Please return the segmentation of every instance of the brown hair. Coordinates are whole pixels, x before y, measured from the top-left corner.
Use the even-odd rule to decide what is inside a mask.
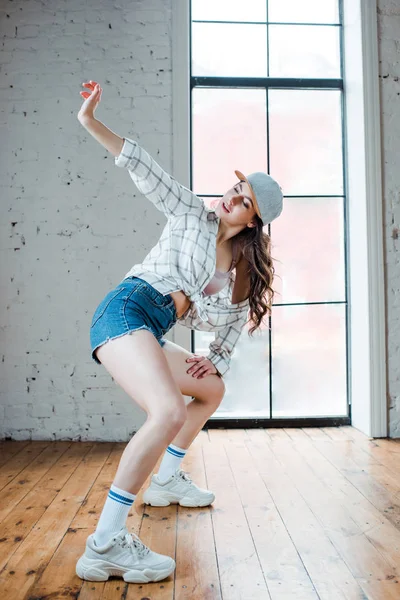
[[[241,252],[248,263],[248,270],[250,278],[250,291],[249,298],[250,312],[249,321],[251,325],[249,332],[250,336],[259,328],[264,318],[267,313],[271,314],[271,309],[274,296],[275,293],[271,286],[274,278],[275,270],[271,253],[271,238],[263,229],[263,221],[255,214],[256,226],[251,228],[245,227],[241,232],[237,234],[236,238],[241,248]]]

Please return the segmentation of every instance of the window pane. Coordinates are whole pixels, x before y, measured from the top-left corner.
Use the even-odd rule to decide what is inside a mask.
[[[231,362],[231,367],[224,379],[226,389],[223,401],[213,416],[219,418],[223,417],[228,418],[257,418],[269,418],[270,399],[269,394],[269,341],[268,326],[264,325],[254,333],[253,337],[248,337],[248,325],[246,325],[236,346]],[[206,333],[195,331],[195,353],[206,356],[208,352],[208,345],[215,337],[214,333]]]
[[[340,52],[339,27],[294,26],[270,25],[269,30],[269,76],[274,77],[296,77],[319,78],[340,78]]]
[[[281,216],[271,224],[272,254],[276,271],[273,286],[275,291],[274,304],[335,301],[345,301],[344,243],[343,198],[285,198]]]
[[[338,0],[270,0],[268,2],[268,18],[270,22],[317,23],[339,23]]]
[[[342,153],[341,92],[337,90],[269,90],[269,104],[271,175],[279,181],[285,195],[343,195]]]
[[[267,170],[266,107],[266,90],[232,89],[202,89],[194,88],[192,97],[193,138],[192,142],[193,154],[193,190],[198,194],[223,194],[237,182],[234,170],[239,170],[245,174]]]
[[[272,329],[272,377],[273,417],[292,417],[343,416],[347,415],[346,367],[345,305],[315,305],[313,306],[297,306],[277,307],[273,308]]]
[[[243,2],[243,0],[192,0],[192,20],[212,20],[235,21],[245,21],[266,22],[266,0],[251,0],[251,2]]]
[[[266,25],[216,24],[192,23],[192,76],[226,76],[263,77],[267,75],[267,30]]]

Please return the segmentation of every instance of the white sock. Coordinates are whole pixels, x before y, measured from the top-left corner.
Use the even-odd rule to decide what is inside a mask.
[[[174,444],[170,444],[167,449],[165,453],[161,462],[158,474],[158,477],[162,483],[163,482],[167,481],[171,475],[173,475],[180,465],[188,449],[183,449],[173,445]]]
[[[129,511],[135,499],[136,495],[121,489],[112,484],[94,534],[94,540],[97,546],[101,546],[108,542],[111,537],[122,529],[125,525]]]

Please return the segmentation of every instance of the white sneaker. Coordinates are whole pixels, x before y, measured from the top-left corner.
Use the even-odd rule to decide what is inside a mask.
[[[175,473],[165,482],[159,481],[157,473],[152,476],[150,485],[144,493],[143,498],[144,503],[153,506],[167,506],[173,503],[178,503],[182,506],[187,507],[203,507],[212,503],[216,496],[209,490],[202,489],[195,485],[187,473],[178,468]]]
[[[159,554],[147,548],[134,533],[130,534],[125,526],[103,546],[97,546],[94,541],[94,533],[88,536],[84,553],[76,563],[76,574],[82,579],[90,581],[107,581],[111,575],[123,577],[124,581],[130,583],[146,583],[154,581],[159,581],[169,576],[174,571],[176,566],[175,562],[171,557]]]

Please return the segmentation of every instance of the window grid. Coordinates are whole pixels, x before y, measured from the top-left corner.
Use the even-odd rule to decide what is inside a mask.
[[[344,194],[294,195],[285,195],[285,198],[343,198],[344,248],[345,300],[339,301],[289,303],[272,303],[275,307],[290,306],[333,305],[345,305],[346,357],[346,364],[349,365],[348,288],[346,192],[346,178],[344,154],[345,141],[344,136],[345,126],[345,118],[343,86],[343,69],[344,65],[342,24],[343,7],[342,0],[338,0],[339,6],[339,23],[302,23],[268,21],[268,0],[266,0],[267,21],[243,21],[191,20],[191,1],[190,10],[189,62],[190,74],[190,149],[191,153],[190,170],[190,181],[193,182],[193,128],[192,93],[195,88],[207,88],[212,89],[225,88],[250,88],[265,89],[266,94],[267,130],[267,172],[270,173],[269,122],[269,89],[278,89],[341,90],[342,156],[342,173]],[[339,27],[339,42],[340,78],[285,78],[269,77],[269,35],[267,35],[267,77],[253,77],[193,76],[192,71],[192,23],[216,23],[242,25],[252,24],[267,27],[271,25],[298,26]],[[272,369],[272,317],[268,316],[269,334],[269,394],[270,402],[268,419],[223,419],[224,424],[229,422],[229,426],[238,426],[237,420],[244,426],[250,426],[255,423],[263,421],[267,424],[277,423],[279,427],[291,424],[301,427],[318,422],[334,425],[351,424],[351,405],[349,401],[349,369],[346,370],[346,384],[348,417],[299,418],[291,419],[273,418]],[[200,190],[196,190],[197,196],[219,198],[223,194],[202,194]],[[195,332],[191,331],[192,352],[195,347]],[[271,235],[271,224],[268,224],[268,234]],[[222,419],[215,419],[210,421],[218,422]]]

